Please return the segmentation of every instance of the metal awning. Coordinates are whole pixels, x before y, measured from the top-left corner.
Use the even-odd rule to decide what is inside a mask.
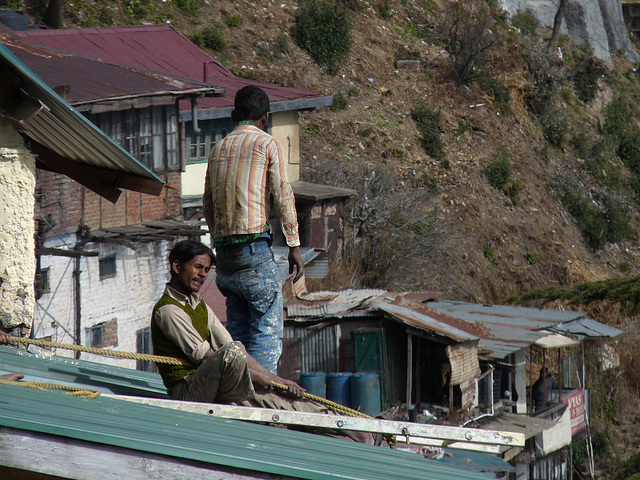
[[[30,148],[48,167],[70,177],[114,203],[123,189],[127,189],[159,196],[165,184],[161,179],[134,158],[65,101],[46,84],[4,45],[8,35],[0,33],[0,67],[2,71],[0,105],[0,113],[17,129],[31,141]]]

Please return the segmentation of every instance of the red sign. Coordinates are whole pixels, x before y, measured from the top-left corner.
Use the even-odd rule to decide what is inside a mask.
[[[575,393],[563,399],[563,403],[567,404],[570,411],[571,430],[571,434],[574,435],[578,432],[584,429],[586,425],[585,420],[585,411],[584,390],[580,390]]]

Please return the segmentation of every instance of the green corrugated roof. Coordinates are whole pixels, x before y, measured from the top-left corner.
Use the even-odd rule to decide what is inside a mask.
[[[191,461],[200,461],[222,466],[308,479],[385,479],[474,480],[483,478],[477,474],[429,460],[415,454],[354,443],[350,441],[277,428],[139,404],[113,398],[99,397],[94,400],[70,396],[58,391],[44,391],[0,383],[0,425],[14,428],[164,455]],[[82,385],[96,384],[98,388],[119,391],[129,381],[128,394],[137,389],[141,394],[156,390],[151,386],[153,375],[105,365],[59,358],[40,358],[0,346],[0,369],[25,372],[27,379],[64,377],[66,381],[75,375]]]

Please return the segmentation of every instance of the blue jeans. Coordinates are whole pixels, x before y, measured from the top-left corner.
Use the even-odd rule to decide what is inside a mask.
[[[220,291],[226,298],[227,328],[233,339],[242,343],[248,352],[259,363],[273,373],[277,373],[277,364],[282,351],[283,323],[283,308],[282,285],[280,274],[271,249],[267,241],[260,240],[253,243],[217,248],[216,283]]]

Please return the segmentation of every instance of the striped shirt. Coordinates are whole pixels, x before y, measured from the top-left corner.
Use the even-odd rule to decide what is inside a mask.
[[[273,195],[276,210],[288,246],[293,247],[299,246],[298,224],[294,197],[283,160],[284,156],[280,142],[267,133],[252,125],[240,125],[215,146],[210,155],[205,180],[205,190],[203,198],[203,209],[213,240],[234,235],[243,235],[261,233],[265,231],[269,214],[269,194]]]

